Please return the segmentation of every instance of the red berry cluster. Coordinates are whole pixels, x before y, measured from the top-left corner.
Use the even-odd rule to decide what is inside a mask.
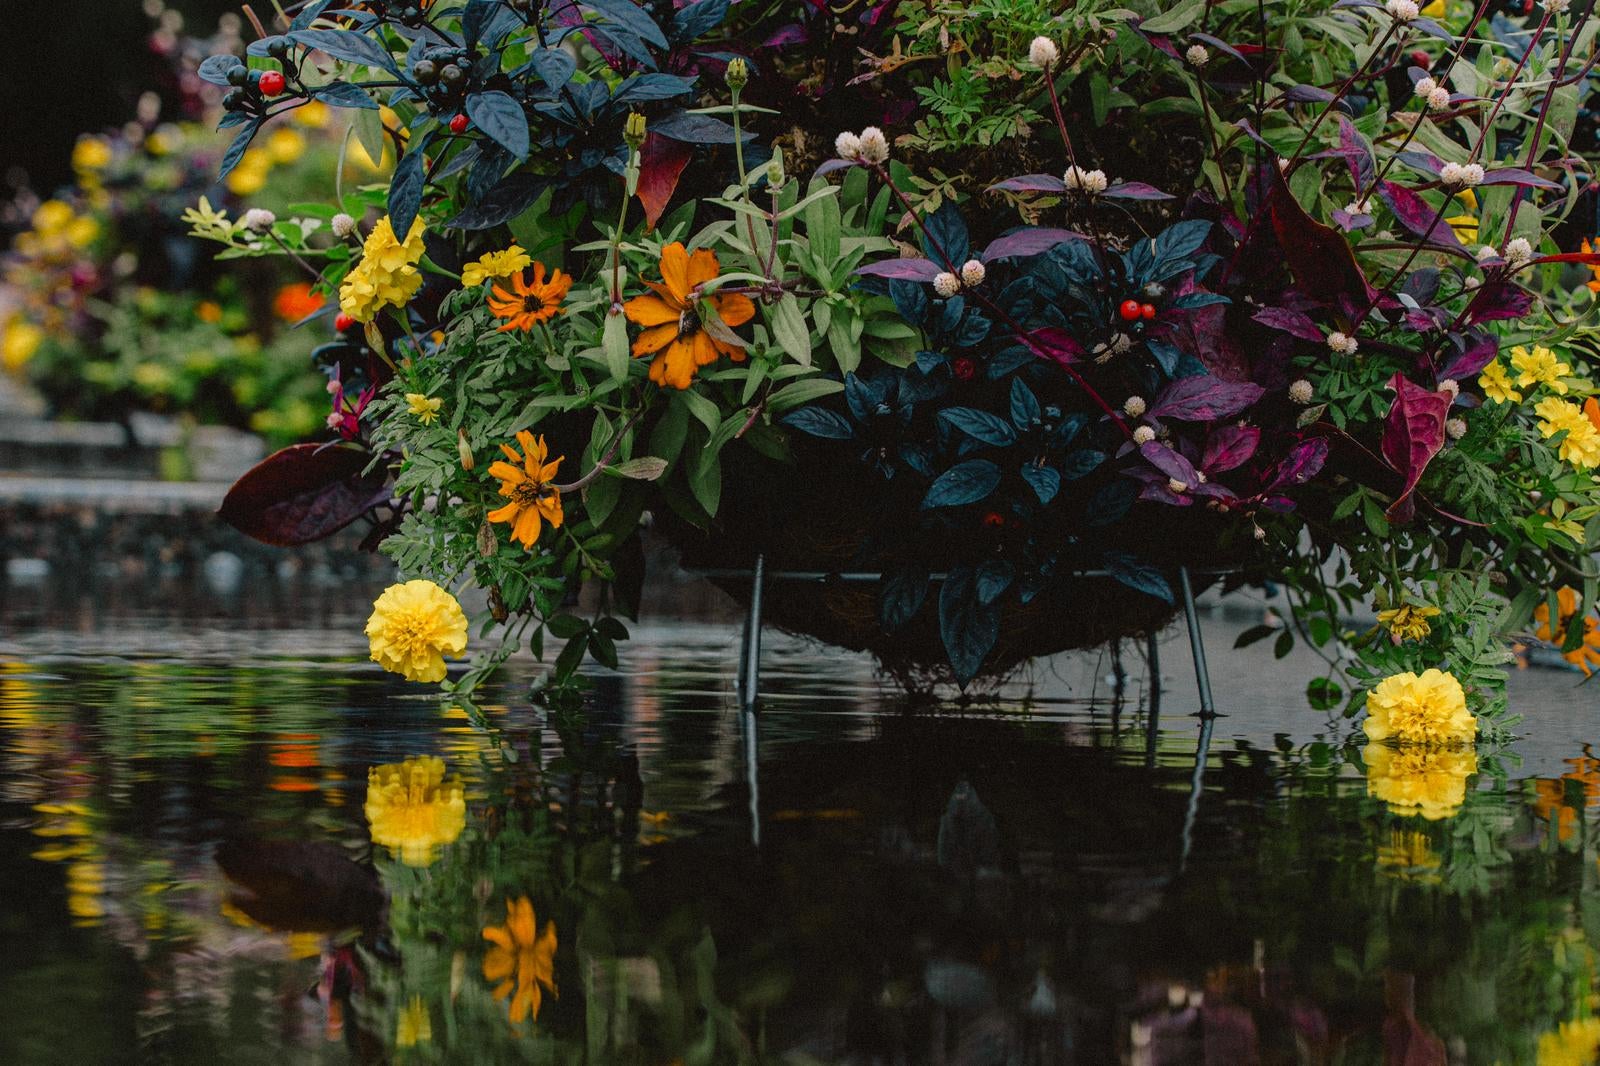
[[[349,331],[357,325],[356,321],[352,316],[341,312],[335,317],[335,329],[341,333]]]
[[[1125,321],[1130,322],[1138,320],[1153,320],[1157,313],[1156,309],[1152,304],[1139,302],[1133,299],[1128,299],[1121,304],[1119,310],[1120,317]]]

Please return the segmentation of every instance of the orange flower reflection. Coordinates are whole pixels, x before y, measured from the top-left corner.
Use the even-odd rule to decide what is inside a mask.
[[[510,997],[509,1020],[516,1025],[531,1017],[536,1020],[542,1003],[541,985],[555,995],[553,966],[557,937],[554,921],[547,923],[542,934],[538,933],[534,910],[528,898],[524,896],[514,900],[507,900],[507,919],[504,926],[490,926],[483,930],[483,937],[493,944],[482,961],[485,980],[498,983],[493,992],[496,1001]]]

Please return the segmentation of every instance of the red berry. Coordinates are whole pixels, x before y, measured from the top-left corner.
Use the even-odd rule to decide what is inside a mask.
[[[357,324],[356,320],[348,314],[344,313],[339,313],[335,319],[335,327],[338,332],[346,332],[354,328]]]
[[[1431,69],[1432,60],[1429,54],[1425,50],[1418,48],[1409,53],[1409,57],[1412,63],[1416,66],[1424,70]]]
[[[985,527],[991,529],[1003,529],[1007,523],[1005,517],[998,512],[994,511],[989,511],[983,517],[982,522]]]
[[[977,365],[973,360],[967,357],[956,357],[951,364],[952,374],[958,381],[971,381],[977,374]]]
[[[279,95],[284,91],[286,82],[282,73],[275,71],[266,71],[262,76],[259,83],[259,88],[264,95],[270,97]]]
[[[1141,314],[1141,308],[1139,302],[1132,299],[1124,301],[1120,306],[1119,312],[1122,319],[1130,322],[1139,318]]]
[[[457,114],[450,119],[449,126],[452,133],[459,135],[464,133],[467,129],[469,125],[469,119],[463,114]]]
[[[1140,314],[1143,320],[1152,320],[1157,316],[1156,308],[1152,305],[1147,303],[1140,306]]]

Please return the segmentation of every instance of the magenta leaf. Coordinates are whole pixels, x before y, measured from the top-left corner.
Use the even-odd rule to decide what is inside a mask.
[[[1170,200],[1176,198],[1150,185],[1142,182],[1122,182],[1109,187],[1101,195],[1106,197],[1147,201]]]
[[[900,280],[930,282],[941,272],[941,268],[931,260],[919,258],[893,259],[858,267],[854,272],[859,275],[868,275]]]
[[[1234,469],[1244,464],[1256,453],[1262,433],[1258,427],[1227,424],[1213,429],[1207,438],[1200,466],[1208,475]]]
[[[1302,292],[1316,299],[1331,302],[1343,297],[1372,303],[1377,296],[1356,262],[1350,245],[1337,231],[1312,219],[1294,197],[1276,166],[1263,168],[1272,184],[1268,204],[1273,230],[1293,278]]]
[[[1030,174],[1004,180],[990,187],[990,191],[1037,192],[1061,193],[1067,191],[1062,177],[1044,174]]]
[[[1522,319],[1532,309],[1534,296],[1522,287],[1508,281],[1499,280],[1487,282],[1478,290],[1461,316],[1463,324],[1470,325],[1488,321]]]
[[[1404,480],[1402,491],[1387,512],[1392,521],[1408,522],[1414,512],[1413,492],[1428,464],[1441,449],[1445,439],[1444,425],[1453,399],[1449,393],[1432,391],[1415,384],[1397,372],[1388,384],[1397,393],[1386,420],[1381,446],[1382,457]]]
[[[640,155],[640,169],[636,194],[644,208],[647,228],[653,228],[666,208],[693,153],[690,145],[652,133],[647,133]]]
[[[1175,450],[1158,441],[1149,441],[1140,446],[1140,452],[1143,458],[1168,478],[1177,480],[1187,486],[1193,486],[1200,483],[1194,468],[1186,458]]]
[[[1492,362],[1497,358],[1499,348],[1497,339],[1492,335],[1485,333],[1475,333],[1467,336],[1460,352],[1439,371],[1439,378],[1446,379],[1464,380],[1475,378]]]
[[[1271,328],[1285,332],[1297,338],[1320,344],[1325,342],[1324,334],[1306,314],[1286,308],[1276,307],[1267,307],[1258,311],[1252,316],[1253,320]]]
[[[276,546],[296,546],[324,538],[340,530],[387,497],[387,472],[381,467],[369,473],[363,473],[373,455],[359,449],[343,446],[309,443],[290,446],[271,455],[243,475],[228,492],[217,514],[238,530],[259,541]]]
[[[1285,489],[1303,484],[1319,473],[1325,464],[1329,453],[1329,442],[1320,436],[1299,442],[1275,469],[1264,491],[1263,495],[1281,492]]]
[[[1393,182],[1384,181],[1379,184],[1378,193],[1394,214],[1396,218],[1407,230],[1432,242],[1452,247],[1460,247],[1460,241],[1452,227],[1443,219],[1443,214],[1412,190]]]
[[[1080,361],[1085,349],[1079,341],[1064,329],[1060,327],[1049,326],[1031,331],[1027,337],[1037,352],[1063,365]]]
[[[1087,239],[1081,234],[1067,229],[1042,227],[1028,227],[1005,235],[991,242],[979,256],[985,262],[1012,257],[1024,257],[1042,253],[1065,241]]]
[[[1213,421],[1233,417],[1260,399],[1265,392],[1260,386],[1247,382],[1233,382],[1207,375],[1201,375],[1177,379],[1163,391],[1149,411],[1152,418],[1169,418],[1184,421]]]
[[[1485,185],[1512,185],[1537,188],[1553,191],[1560,191],[1563,187],[1557,183],[1538,176],[1527,170],[1519,168],[1500,168],[1487,171],[1481,183]]]
[[[1375,166],[1372,148],[1369,141],[1355,126],[1348,116],[1341,113],[1339,117],[1340,129],[1340,143],[1339,154],[1343,156],[1350,170],[1353,186],[1358,189],[1367,189],[1375,178]]]

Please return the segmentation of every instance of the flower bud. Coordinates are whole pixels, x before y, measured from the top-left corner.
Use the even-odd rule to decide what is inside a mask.
[[[1147,409],[1147,403],[1142,397],[1135,395],[1128,398],[1123,405],[1123,411],[1129,418],[1137,418],[1143,415]]]
[[[862,160],[870,164],[881,164],[887,161],[889,157],[889,147],[885,134],[878,128],[869,126],[861,131],[860,138],[860,151]]]
[[[937,295],[944,298],[954,297],[961,287],[960,279],[954,274],[947,272],[941,272],[933,279],[933,287]]]
[[[1460,440],[1466,435],[1468,428],[1466,421],[1460,417],[1448,419],[1445,424],[1445,433],[1453,440]]]
[[[1185,58],[1189,64],[1197,68],[1205,66],[1210,57],[1209,50],[1199,44],[1193,44],[1186,49]]]
[[[1154,429],[1149,426],[1138,426],[1133,433],[1133,440],[1135,444],[1142,445],[1155,440],[1156,435]]]
[[[983,263],[975,259],[967,261],[961,268],[960,275],[962,284],[968,287],[974,287],[982,283],[986,275],[986,269]]]
[[[337,214],[331,219],[330,228],[334,235],[341,239],[347,238],[355,232],[357,223],[355,218],[348,214],[342,212]]]
[[[1310,382],[1304,379],[1300,379],[1292,382],[1288,389],[1288,395],[1292,402],[1302,405],[1309,404],[1314,397],[1314,389]]]
[[[475,458],[464,429],[458,429],[458,454],[463,471],[472,472],[475,467]]]
[[[1029,54],[1029,61],[1035,66],[1042,68],[1052,67],[1060,58],[1059,48],[1051,38],[1044,36],[1039,36],[1034,38],[1030,45]]]
[[[729,88],[737,94],[749,81],[749,70],[746,60],[741,57],[736,57],[729,61],[725,73],[725,81]]]
[[[636,112],[631,112],[625,121],[624,134],[624,140],[631,150],[637,151],[645,141],[647,132],[647,120],[643,114]]]
[[[769,187],[772,191],[777,191],[785,184],[786,175],[781,147],[775,147],[772,156],[767,165],[767,179]]]
[[[1067,189],[1084,192],[1090,195],[1096,195],[1105,191],[1109,183],[1104,171],[1097,169],[1089,170],[1073,165],[1064,173],[1063,182]]]
[[[259,232],[264,232],[270,229],[276,222],[276,215],[268,209],[254,208],[247,211],[243,217],[243,222],[246,228]]]
[[[1388,0],[1384,6],[1386,11],[1398,22],[1407,23],[1412,21],[1419,17],[1420,11],[1419,5],[1413,0]]]
[[[851,161],[858,161],[861,157],[861,138],[853,133],[846,131],[838,134],[835,143],[835,150],[838,158]]]
[[[1326,340],[1328,348],[1334,352],[1343,355],[1352,355],[1359,349],[1359,343],[1357,339],[1342,332],[1336,331],[1329,334]]]

